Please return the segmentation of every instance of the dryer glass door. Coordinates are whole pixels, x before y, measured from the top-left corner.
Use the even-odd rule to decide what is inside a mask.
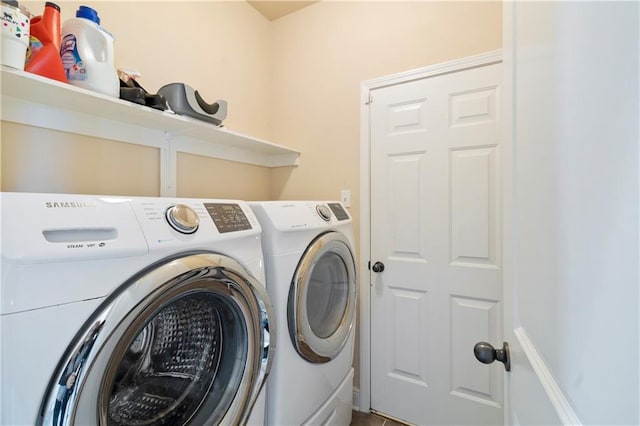
[[[328,232],[317,237],[309,246],[301,258],[291,285],[288,303],[288,320],[291,339],[299,354],[309,361],[316,363],[328,362],[340,353],[347,341],[353,327],[356,297],[356,284],[354,256],[349,243],[342,233]]]
[[[58,371],[52,380],[41,423],[46,425],[89,424],[114,425],[165,425],[240,424],[246,422],[269,369],[271,361],[269,319],[272,315],[270,302],[263,286],[249,275],[243,267],[233,260],[221,255],[207,253],[191,255],[171,260],[152,269],[132,280],[104,302],[69,349]]]
[[[334,252],[327,252],[317,259],[309,277],[306,301],[306,308],[310,327],[316,336],[324,339],[328,338],[336,332],[341,325],[345,315],[348,311],[349,291],[349,272],[342,257]]]

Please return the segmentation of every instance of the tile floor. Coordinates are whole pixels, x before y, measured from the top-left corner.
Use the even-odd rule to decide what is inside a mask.
[[[355,411],[353,411],[352,416],[351,426],[407,426],[404,424],[381,416],[373,413],[366,413]]]

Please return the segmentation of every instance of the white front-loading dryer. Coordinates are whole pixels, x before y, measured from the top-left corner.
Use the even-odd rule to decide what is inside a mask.
[[[357,289],[355,259],[353,244],[352,220],[340,202],[300,201],[249,202],[262,226],[267,288],[272,300],[279,329],[277,340],[278,351],[267,387],[267,424],[276,426],[309,424],[346,426],[350,423],[352,410],[354,330]]]
[[[261,390],[271,365],[275,343],[271,302],[265,290],[260,226],[246,202],[227,200],[104,197],[79,195],[3,193],[0,198],[2,215],[2,271],[0,307],[1,344],[0,353],[0,425],[191,425],[264,423],[264,394]]]

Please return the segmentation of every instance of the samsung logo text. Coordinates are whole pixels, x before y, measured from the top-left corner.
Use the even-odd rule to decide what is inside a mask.
[[[79,201],[81,202],[45,202],[45,206],[48,208],[92,208],[97,207],[97,204],[93,202],[85,202]]]

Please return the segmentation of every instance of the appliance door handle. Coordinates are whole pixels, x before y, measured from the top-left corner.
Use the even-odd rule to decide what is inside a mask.
[[[506,371],[510,371],[510,355],[509,344],[504,341],[502,349],[495,349],[490,343],[484,342],[478,342],[474,347],[474,354],[477,360],[485,364],[490,364],[497,360],[503,363]]]
[[[372,271],[376,273],[380,273],[384,271],[385,267],[385,266],[382,262],[378,261],[374,263],[371,269],[372,269]]]

